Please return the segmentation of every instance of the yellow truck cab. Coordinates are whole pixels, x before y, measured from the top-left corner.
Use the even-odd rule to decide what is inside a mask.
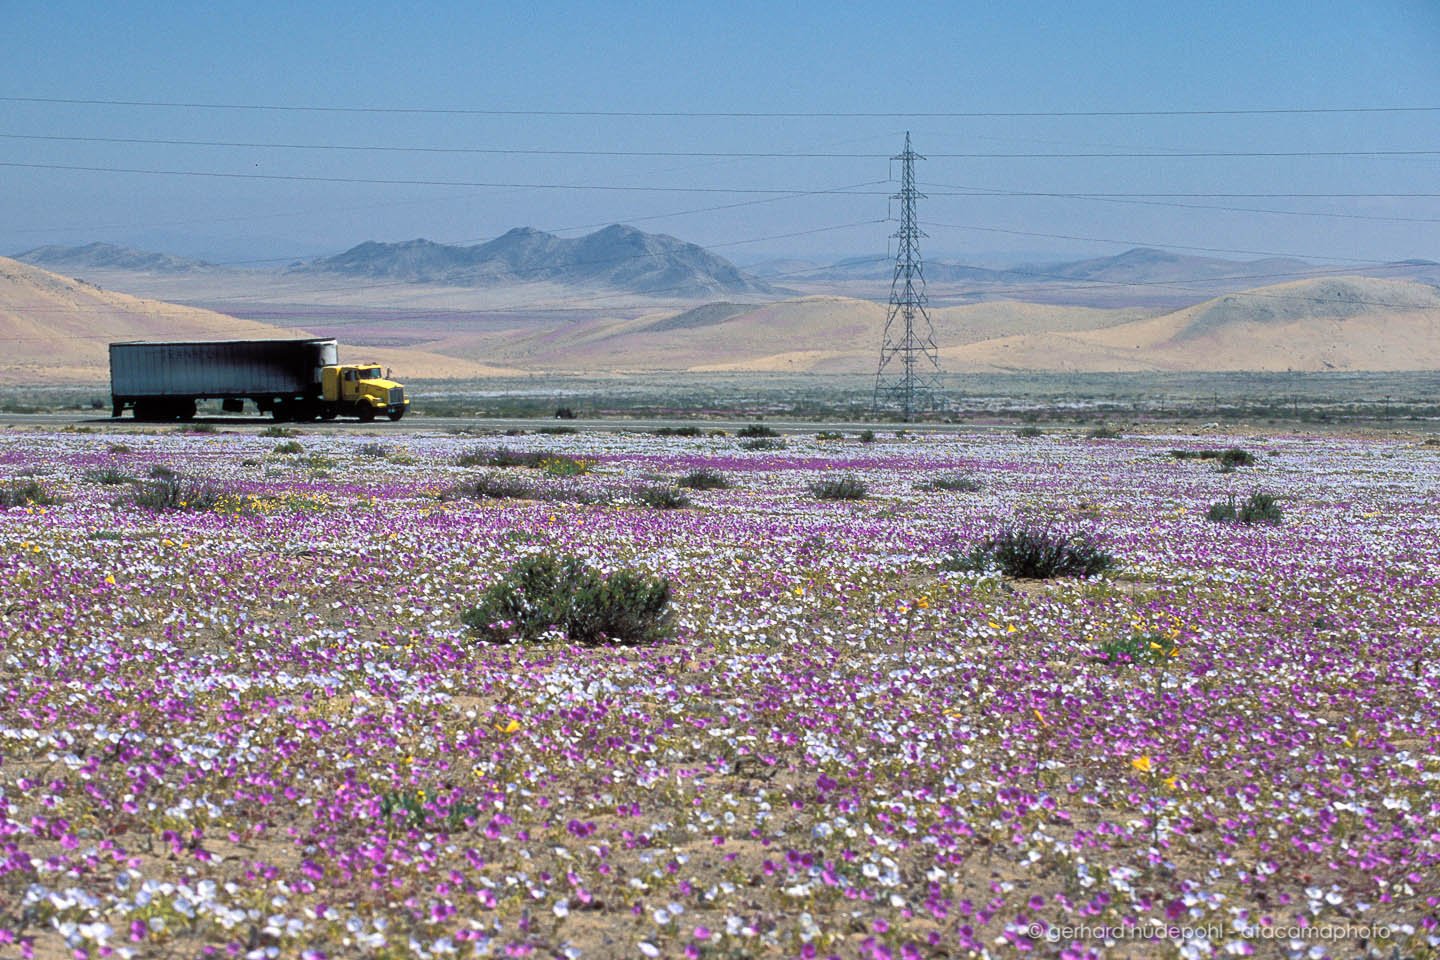
[[[402,385],[386,377],[378,364],[342,364],[325,366],[322,371],[322,409],[327,420],[341,414],[354,415],[365,421],[372,420],[382,413],[394,422],[403,417],[410,403]]]

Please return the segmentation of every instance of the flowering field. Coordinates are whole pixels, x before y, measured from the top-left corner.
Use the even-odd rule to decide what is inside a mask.
[[[0,514],[0,956],[529,957],[1361,956],[1440,957],[1440,448],[1397,440],[1313,438],[914,436],[872,442],[791,437],[784,449],[744,450],[735,439],[602,435],[516,437],[192,434],[10,433],[0,436],[0,482],[45,493]],[[493,645],[471,639],[460,618],[519,558],[544,552],[666,576],[674,586],[672,639],[649,646]],[[941,569],[945,557],[1024,517],[1095,535],[1117,566],[1091,579],[1022,580]],[[1209,505],[1261,488],[1280,497],[1281,526],[1208,522]],[[724,473],[730,488],[692,492],[687,508],[648,507],[634,493],[704,467]],[[457,466],[461,454],[500,447],[583,458],[580,470]],[[447,493],[477,476],[526,478],[528,495],[484,498]],[[1238,445],[1257,461],[1229,472],[1169,451]],[[808,486],[840,473],[869,487],[865,500],[820,501]],[[163,509],[134,499],[169,471],[193,483]],[[928,479],[969,474],[981,490],[927,490]]]

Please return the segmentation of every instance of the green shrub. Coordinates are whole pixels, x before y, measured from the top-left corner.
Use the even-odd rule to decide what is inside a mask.
[[[569,426],[547,426],[538,428],[535,433],[550,435],[572,435],[580,433],[577,428]]]
[[[729,480],[719,471],[709,468],[700,468],[689,473],[677,481],[677,486],[688,489],[701,490],[724,489],[730,486]]]
[[[487,453],[477,452],[461,456],[457,462],[462,466],[484,465],[499,467],[520,467],[534,469],[539,467],[547,454],[539,451],[516,451],[501,447]]]
[[[49,506],[59,504],[61,499],[32,478],[12,482],[0,487],[0,508],[12,508],[26,506]]]
[[[761,437],[742,441],[741,448],[748,451],[772,451],[785,449],[786,445],[784,439],[769,437]]]
[[[368,442],[357,448],[356,453],[359,456],[375,458],[386,458],[389,454],[389,450],[384,444],[376,442]]]
[[[548,454],[539,463],[539,468],[549,475],[565,477],[581,475],[589,472],[590,465],[587,461],[563,455]]]
[[[763,424],[757,423],[751,423],[737,431],[736,436],[740,438],[775,438],[781,436],[778,432]]]
[[[1123,662],[1140,662],[1148,646],[1149,638],[1141,634],[1133,633],[1111,639],[1101,645],[1100,651],[1105,657],[1106,663]]]
[[[1245,525],[1266,525],[1277,526],[1283,523],[1283,512],[1276,497],[1267,493],[1256,491],[1237,506],[1233,496],[1228,500],[1211,504],[1206,515],[1209,521],[1223,523],[1237,523]]]
[[[265,437],[282,438],[286,438],[295,437],[297,434],[295,430],[277,425],[268,425],[259,432],[259,436]]]
[[[815,498],[823,500],[863,500],[869,495],[866,485],[855,477],[845,476],[827,477],[811,485],[809,490]]]
[[[215,509],[225,500],[225,492],[209,482],[189,480],[165,468],[157,467],[151,471],[153,479],[139,486],[131,496],[131,502],[137,507],[160,511],[180,510],[203,511]]]
[[[588,462],[561,454],[542,451],[517,451],[501,447],[491,450],[477,450],[461,453],[456,457],[455,464],[464,467],[482,466],[501,467],[517,467],[543,470],[550,474],[560,476],[572,476],[589,472]]]
[[[471,450],[462,452],[456,456],[453,462],[460,467],[524,465],[518,462],[514,463],[497,463],[496,461],[503,455],[521,456],[522,455],[501,449],[491,451]]]
[[[388,825],[396,821],[405,829],[416,830],[434,829],[454,833],[464,828],[466,821],[479,817],[479,809],[473,804],[458,802],[443,808],[427,808],[423,791],[398,791],[384,794],[380,799],[381,821]]]
[[[538,499],[535,487],[531,482],[516,477],[499,474],[484,474],[462,483],[451,491],[451,497],[465,497],[477,499]]]
[[[1101,426],[1090,429],[1085,436],[1090,439],[1119,439],[1123,436],[1118,429],[1108,426]]]
[[[88,481],[103,485],[120,485],[131,482],[134,478],[115,467],[106,467],[85,472],[83,476]]]
[[[845,439],[842,433],[831,431],[822,431],[816,434],[816,439],[822,441],[832,441]]]
[[[1195,451],[1187,450],[1171,450],[1170,455],[1174,458],[1180,460],[1218,460],[1222,470],[1230,471],[1237,467],[1254,465],[1256,458],[1253,454],[1239,447],[1232,447],[1222,451],[1212,449]]]
[[[1208,521],[1220,523],[1236,522],[1238,513],[1233,496],[1230,500],[1213,503],[1209,506],[1206,516]]]
[[[625,569],[604,575],[577,557],[542,554],[521,559],[506,575],[487,589],[477,605],[464,613],[463,621],[473,635],[487,642],[535,642],[553,629],[562,632],[573,642],[588,645],[613,644],[635,645],[656,642],[669,635],[671,586],[668,580]]]
[[[286,455],[292,455],[304,453],[304,448],[302,444],[295,440],[287,440],[275,445],[271,451],[273,454]]]
[[[616,499],[615,491],[590,489],[569,483],[536,481],[504,474],[483,474],[456,485],[439,495],[441,500],[472,499],[521,499],[557,503],[602,504],[611,503]]]
[[[1168,635],[1154,632],[1135,632],[1111,639],[1101,644],[1100,651],[1104,656],[1107,663],[1127,662],[1137,664],[1162,665],[1176,655],[1177,649],[1175,634]]]
[[[977,492],[983,489],[983,482],[971,473],[955,473],[942,475],[922,482],[915,488],[925,491]]]
[[[1113,566],[1114,557],[1099,547],[1087,534],[1058,531],[1048,526],[1017,525],[1004,528],[963,552],[954,554],[942,564],[942,570],[980,572],[998,571],[1014,578],[1045,579],[1060,577],[1090,577]]]
[[[1254,524],[1280,525],[1283,521],[1283,512],[1275,496],[1266,493],[1256,492],[1251,494],[1242,506],[1239,513],[1238,518],[1242,523]]]
[[[127,454],[133,452],[133,448],[124,443],[116,442],[109,445],[107,449],[110,453],[119,454]]]
[[[656,509],[676,509],[688,507],[691,503],[682,491],[674,487],[657,485],[637,488],[633,494],[637,500],[646,505]]]
[[[661,427],[650,432],[657,436],[671,436],[693,438],[703,437],[704,433],[702,429],[696,426],[687,426],[678,427]]]
[[[1022,438],[1033,438],[1042,436],[1043,432],[1040,428],[1033,426],[1024,426],[1016,430],[1016,436]]]
[[[868,444],[876,442],[876,435],[874,431],[870,429],[865,429],[859,433],[858,438],[861,443]]]

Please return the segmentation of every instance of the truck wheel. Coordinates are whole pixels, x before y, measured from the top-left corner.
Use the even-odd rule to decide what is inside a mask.
[[[324,407],[321,413],[322,420],[331,421],[336,419],[338,415],[338,410],[333,407]]]
[[[388,418],[393,422],[398,421],[405,415],[405,409],[403,407],[388,414]]]
[[[373,408],[368,405],[361,405],[357,412],[359,420],[363,422],[370,422],[374,420],[375,416],[375,412]]]

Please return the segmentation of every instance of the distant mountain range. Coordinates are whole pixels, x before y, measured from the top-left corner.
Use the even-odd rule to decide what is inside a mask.
[[[80,246],[66,246],[50,245],[38,247],[15,255],[13,259],[47,269],[70,273],[77,269],[126,271],[170,274],[219,269],[206,261],[167,254],[145,251],[103,242],[95,242]]]
[[[476,246],[454,246],[420,239],[399,243],[365,242],[338,255],[295,266],[291,270],[452,286],[486,286],[539,282],[581,287],[606,287],[638,293],[690,297],[740,293],[769,294],[777,292],[768,284],[744,273],[733,264],[695,244],[661,234],[650,234],[618,223],[579,238],[568,239],[531,228],[515,228],[494,240]]]
[[[398,307],[412,285],[428,289],[415,293],[433,303],[434,287],[446,288],[447,302],[491,305],[499,298],[522,304],[533,298],[562,302],[573,290],[627,292],[650,301],[769,300],[789,295],[842,293],[882,301],[895,267],[885,256],[856,257],[825,265],[798,260],[771,261],[748,272],[695,244],[617,224],[572,240],[523,226],[483,244],[464,246],[419,239],[400,242],[367,241],[336,255],[295,262],[281,269],[244,269],[102,243],[74,247],[44,246],[16,255],[16,260],[140,295],[200,305],[271,301],[291,305],[307,303],[310,288],[324,288],[324,303],[335,303],[336,280],[350,281],[346,293],[352,306],[379,300]],[[924,263],[924,275],[936,304],[1007,300],[1102,307],[1180,308],[1217,295],[1263,285],[1344,274],[1440,285],[1440,263],[1424,260],[1333,266],[1277,256],[1241,261],[1141,247],[1110,256],[989,268],[940,259]]]
[[[1427,260],[1411,260],[1363,265],[1345,265],[1343,269],[1293,258],[1271,257],[1246,261],[1181,254],[1154,248],[1136,247],[1115,255],[1077,260],[1020,264],[1005,268],[985,268],[947,260],[927,260],[922,266],[927,283],[968,283],[1011,286],[1055,282],[1126,285],[1193,283],[1218,286],[1234,284],[1235,290],[1254,285],[1254,281],[1284,281],[1338,273],[1440,283],[1440,263]],[[794,261],[780,261],[796,283],[805,280],[837,281],[888,280],[894,273],[894,260],[877,256],[851,258],[826,266]],[[774,280],[781,274],[768,263],[760,274]]]
[[[334,256],[293,263],[283,271],[289,275],[322,274],[408,283],[464,287],[488,287],[543,282],[568,287],[603,288],[680,298],[733,294],[771,295],[780,292],[698,245],[618,224],[572,240],[527,227],[516,228],[489,242],[472,246],[451,245],[420,239],[394,243],[367,241]],[[102,243],[75,247],[44,246],[15,255],[15,260],[72,274],[78,270],[173,274],[222,268],[200,261]]]

